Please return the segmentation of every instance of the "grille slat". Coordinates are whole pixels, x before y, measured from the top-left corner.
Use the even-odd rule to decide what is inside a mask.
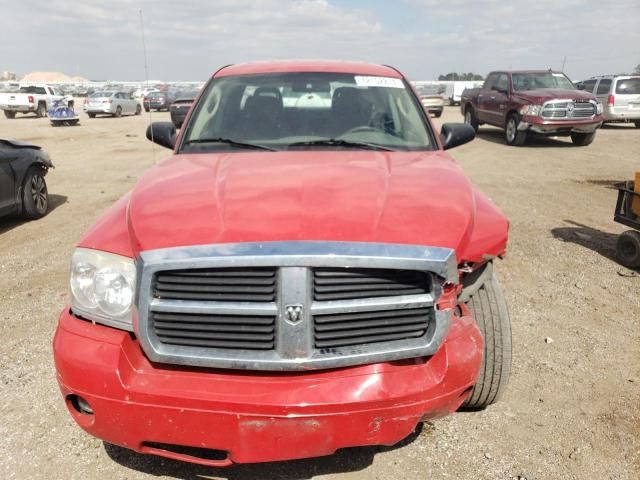
[[[316,268],[313,273],[313,287],[314,301],[342,300],[418,294],[427,293],[431,290],[431,277],[428,273],[417,271],[386,269],[324,269]]]
[[[262,302],[274,302],[276,297],[276,268],[270,267],[268,268],[235,268],[180,270],[159,272],[154,279],[154,298],[177,300],[225,301]]]
[[[267,350],[275,348],[275,316],[217,315],[202,315],[166,312],[152,312],[151,317],[152,327],[155,334],[162,343],[171,345],[188,346],[197,346],[217,348]]]
[[[596,114],[596,107],[590,102],[587,101],[573,100],[573,110],[569,116],[568,110],[569,102],[565,101],[561,102],[553,102],[545,104],[542,113],[542,118],[555,119],[563,119],[590,118]]]
[[[314,340],[316,348],[323,348],[365,344],[420,337],[426,334],[433,309],[429,308],[414,308],[397,310],[319,315],[314,316]]]
[[[316,348],[328,348],[337,347],[380,342],[386,342],[396,340],[400,340],[412,338],[416,338],[421,336],[425,333],[421,331],[420,332],[402,333],[382,335],[377,335],[358,338],[356,342],[354,339],[333,340],[323,341],[316,341]]]

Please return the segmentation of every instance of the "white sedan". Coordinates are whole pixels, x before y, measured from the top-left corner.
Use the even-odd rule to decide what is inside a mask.
[[[87,99],[84,105],[84,111],[90,118],[94,118],[97,114],[105,114],[117,117],[128,114],[139,115],[142,108],[138,100],[134,99],[131,95],[121,91],[103,91],[101,92],[96,92]]]

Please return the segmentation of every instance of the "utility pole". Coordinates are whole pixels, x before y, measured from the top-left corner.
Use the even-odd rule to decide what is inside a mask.
[[[566,63],[567,63],[567,59],[565,55],[562,61],[562,64],[561,71],[564,72]]]

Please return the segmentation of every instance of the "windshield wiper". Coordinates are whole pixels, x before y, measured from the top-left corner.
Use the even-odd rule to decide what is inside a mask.
[[[213,143],[221,143],[229,145],[238,148],[244,148],[258,150],[275,151],[277,150],[263,145],[247,143],[236,141],[232,139],[226,138],[200,138],[198,139],[193,139],[185,141],[184,145],[196,144]]]
[[[286,145],[289,147],[323,146],[335,146],[349,148],[358,148],[372,150],[389,151],[393,151],[393,149],[379,145],[363,142],[350,141],[342,139],[330,138],[322,139],[306,141],[296,142]]]

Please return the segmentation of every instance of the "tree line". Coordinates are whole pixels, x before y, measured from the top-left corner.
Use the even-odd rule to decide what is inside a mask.
[[[458,73],[452,72],[445,75],[439,75],[438,78],[439,81],[481,81],[485,79],[482,76],[471,72],[467,73]]]

